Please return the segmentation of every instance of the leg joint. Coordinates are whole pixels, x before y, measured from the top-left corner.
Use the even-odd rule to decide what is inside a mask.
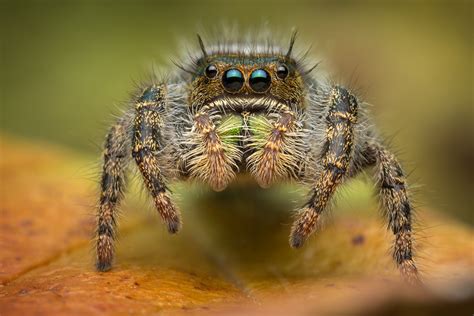
[[[98,231],[97,232],[99,236],[105,235],[111,238],[114,238],[114,229],[112,225],[104,223],[100,223],[98,227]]]
[[[357,99],[353,95],[349,93],[347,89],[337,86],[333,90],[332,94],[333,102],[332,112],[336,114],[339,117],[347,119],[355,118],[357,114],[358,104]]]
[[[154,86],[147,87],[141,94],[137,101],[138,103],[145,104],[151,102],[157,102],[161,101],[164,97],[164,90],[162,86],[158,86],[152,85]]]

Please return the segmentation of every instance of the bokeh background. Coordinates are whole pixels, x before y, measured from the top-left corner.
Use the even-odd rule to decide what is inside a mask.
[[[380,131],[391,139],[392,145],[400,154],[406,169],[411,172],[411,180],[419,189],[418,199],[423,205],[459,218],[472,225],[474,148],[473,85],[473,7],[470,1],[337,2],[287,1],[176,1],[1,1],[0,8],[1,54],[0,67],[0,127],[2,133],[64,145],[95,157],[100,151],[99,146],[116,107],[126,100],[136,81],[145,78],[154,63],[158,68],[169,64],[170,58],[180,55],[181,40],[195,40],[195,30],[236,23],[246,29],[253,29],[267,22],[275,32],[289,33],[293,27],[299,30],[301,47],[312,45],[312,53],[322,58],[325,68],[331,69],[336,79],[358,91],[365,100],[373,105],[372,112]]]

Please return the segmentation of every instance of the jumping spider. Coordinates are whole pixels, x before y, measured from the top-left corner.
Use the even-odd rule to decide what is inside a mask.
[[[208,51],[198,35],[201,52],[184,66],[179,65],[169,82],[152,83],[142,88],[132,101],[133,108],[127,111],[110,130],[105,143],[100,202],[98,208],[97,251],[97,269],[103,271],[110,270],[114,255],[114,242],[117,211],[124,192],[126,167],[131,159],[135,161],[157,209],[170,233],[177,233],[181,224],[180,213],[173,202],[166,184],[171,180],[187,178],[202,180],[216,191],[224,190],[239,172],[248,172],[260,186],[266,188],[279,181],[293,180],[311,187],[310,197],[293,224],[289,241],[292,247],[299,248],[316,228],[321,215],[337,187],[346,179],[355,176],[365,167],[376,166],[381,201],[387,215],[388,224],[394,235],[393,257],[404,279],[413,283],[418,282],[419,277],[412,255],[412,207],[408,198],[405,176],[394,155],[385,149],[371,124],[363,103],[345,88],[332,84],[321,75],[310,75],[312,69],[292,54],[296,33],[292,35],[288,51],[271,46],[260,46],[253,43],[219,45]]]

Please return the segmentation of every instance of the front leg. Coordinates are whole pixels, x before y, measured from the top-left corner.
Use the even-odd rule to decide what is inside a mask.
[[[160,130],[163,124],[162,120],[162,116],[165,110],[165,98],[166,88],[164,85],[148,87],[138,100],[135,107],[136,112],[134,125],[133,146],[132,154],[144,179],[146,185],[153,198],[156,208],[167,226],[169,233],[177,233],[181,224],[180,216],[179,212],[171,200],[161,172],[158,159],[159,151],[163,149]]]
[[[331,92],[330,99],[330,108],[326,120],[327,124],[326,129],[326,143],[323,151],[321,155],[322,167],[322,171],[311,193],[311,197],[305,206],[300,212],[293,225],[290,237],[290,245],[295,248],[301,247],[310,234],[314,231],[321,214],[326,207],[336,188],[342,181],[351,161],[353,145],[353,127],[356,122],[357,116],[357,101],[348,91],[340,87],[334,87]]]
[[[364,156],[367,165],[377,165],[377,169],[378,180],[382,205],[388,221],[388,225],[395,237],[393,248],[393,257],[404,280],[411,284],[420,284],[421,282],[419,274],[413,258],[412,214],[413,208],[408,196],[406,178],[400,164],[394,155],[386,149],[381,144],[375,143],[368,146]]]
[[[128,121],[126,117],[123,117],[111,128],[107,136],[104,148],[102,174],[100,185],[101,192],[97,212],[96,250],[97,254],[96,265],[98,271],[106,271],[111,269],[114,256],[115,245],[114,240],[116,236],[116,219],[118,215],[119,206],[124,194],[125,187],[126,169],[130,159],[130,143],[127,132]]]

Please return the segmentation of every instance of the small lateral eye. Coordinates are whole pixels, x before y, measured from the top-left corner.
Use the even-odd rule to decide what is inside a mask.
[[[205,72],[206,76],[211,79],[217,76],[218,71],[216,66],[211,64],[206,67]]]
[[[288,67],[284,64],[279,64],[277,67],[277,72],[276,70],[277,77],[281,79],[285,79],[288,76],[289,72]]]

